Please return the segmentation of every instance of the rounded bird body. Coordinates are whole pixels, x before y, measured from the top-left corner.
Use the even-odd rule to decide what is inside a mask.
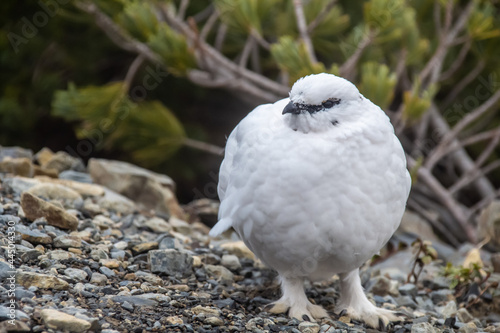
[[[258,107],[242,120],[228,138],[224,160],[220,168],[219,194],[221,201],[218,224],[210,232],[214,236],[232,227],[252,251],[267,265],[277,270],[284,283],[283,303],[292,308],[290,299],[298,298],[296,288],[287,292],[286,281],[307,278],[314,280],[326,279],[337,273],[347,273],[355,271],[387,242],[397,228],[403,214],[410,187],[410,181],[403,149],[388,118],[382,110],[360,94],[355,86],[348,81],[330,74],[317,74],[300,79],[292,88],[290,98]],[[304,313],[308,318],[316,316],[305,302],[304,309],[292,309],[292,313]]]

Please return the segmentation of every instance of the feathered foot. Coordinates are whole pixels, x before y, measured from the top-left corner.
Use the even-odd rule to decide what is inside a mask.
[[[282,313],[288,313],[288,316],[303,321],[314,321],[321,318],[329,317],[326,311],[320,306],[312,304],[307,298],[304,291],[303,283],[303,279],[295,278],[289,278],[281,276],[281,284],[283,296],[278,301],[271,303],[264,307],[264,311],[275,314]]]
[[[403,319],[390,310],[379,308],[372,304],[367,298],[363,291],[359,275],[359,268],[348,273],[344,273],[339,275],[341,283],[341,298],[339,303],[337,306],[338,312],[345,313],[352,319],[363,321],[369,326],[383,330],[384,330],[389,323],[393,321],[402,321]]]

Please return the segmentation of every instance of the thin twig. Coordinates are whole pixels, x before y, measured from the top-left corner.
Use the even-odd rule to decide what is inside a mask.
[[[189,138],[185,138],[183,142],[184,145],[193,148],[204,151],[208,153],[213,154],[219,156],[223,156],[224,154],[224,148],[211,144],[193,139]]]
[[[467,221],[468,216],[462,207],[439,182],[425,166],[420,166],[418,169],[418,176],[430,189],[434,191],[437,197],[441,202],[449,211],[457,221],[460,226],[464,231],[469,241],[474,243],[476,238],[476,231]],[[410,168],[416,166],[416,161],[411,157],[407,155],[408,164]]]
[[[354,70],[356,65],[365,49],[372,43],[375,36],[375,33],[370,29],[364,36],[357,46],[356,50],[344,63],[339,70],[340,74],[347,79],[352,79],[354,75]]]
[[[425,168],[432,169],[437,162],[444,156],[443,153],[447,150],[447,146],[453,141],[462,130],[485,113],[500,100],[500,90],[499,90],[481,105],[474,110],[464,116],[442,139],[438,145],[429,156],[425,162]]]
[[[271,44],[263,38],[259,32],[256,29],[252,28],[251,32],[251,36],[254,37],[260,46],[267,50],[270,50],[271,46]]]
[[[134,60],[130,66],[125,77],[124,82],[124,90],[128,92],[130,88],[132,82],[138,70],[144,61],[145,60],[145,56],[143,54],[139,54]]]
[[[321,24],[328,15],[335,5],[337,1],[338,0],[330,0],[315,19],[311,21],[307,27],[307,30],[306,30],[309,35]]]
[[[464,44],[461,49],[457,57],[453,63],[446,72],[442,73],[440,76],[439,81],[444,81],[450,78],[462,65],[470,49],[472,43],[472,39],[468,39]]]
[[[313,64],[317,63],[317,59],[315,53],[314,55],[314,50],[313,45],[307,30],[307,25],[303,8],[302,0],[295,0],[293,1],[295,13],[297,26],[301,38],[305,46],[309,58]]]
[[[207,37],[219,17],[219,13],[216,9],[209,17],[207,21],[203,27],[200,33],[200,39],[202,40],[206,40]]]
[[[447,108],[453,101],[455,101],[459,94],[482,72],[485,66],[485,62],[481,60],[476,65],[464,78],[459,81],[444,100],[442,104],[443,109]]]
[[[228,30],[227,25],[221,22],[218,28],[216,35],[214,46],[216,50],[220,52],[222,50],[226,35]]]
[[[449,191],[453,194],[457,192],[463,188],[467,186],[473,182],[481,176],[483,176],[500,167],[500,160],[495,160],[483,168],[481,169],[476,169],[475,171],[468,174],[461,178],[459,182],[455,183],[452,187],[449,188]]]
[[[250,56],[252,49],[253,48],[255,44],[255,40],[252,35],[248,36],[241,54],[240,59],[238,65],[243,68],[247,67],[248,60]]]

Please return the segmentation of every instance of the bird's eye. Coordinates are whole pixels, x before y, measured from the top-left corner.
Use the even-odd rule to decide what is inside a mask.
[[[330,108],[340,103],[340,100],[338,99],[331,99],[324,101],[322,104],[323,107],[326,108]]]

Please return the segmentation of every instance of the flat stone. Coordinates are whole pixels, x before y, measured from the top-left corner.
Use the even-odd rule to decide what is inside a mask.
[[[34,286],[41,289],[65,290],[69,288],[69,284],[65,281],[52,275],[38,273],[32,272],[24,272],[19,270],[16,275],[16,282],[23,287],[28,288]]]
[[[79,248],[83,245],[80,238],[76,236],[66,235],[62,235],[57,237],[53,240],[53,246],[57,248],[65,248],[63,249],[72,248]]]
[[[148,261],[150,264],[151,272],[156,273],[163,273],[174,276],[178,275],[183,276],[189,275],[192,271],[193,259],[191,255],[186,252],[174,250],[175,249],[166,249],[162,250],[153,250],[148,252]]]
[[[223,282],[230,282],[234,280],[234,274],[225,267],[224,266],[216,265],[205,265],[204,267],[206,272],[211,276],[212,276]]]
[[[26,218],[32,221],[36,220],[38,218],[42,217],[46,218],[48,224],[64,229],[68,229],[75,230],[78,225],[78,220],[75,216],[68,213],[65,210],[43,200],[27,192],[23,192],[21,196],[21,205],[25,214]]]
[[[318,333],[320,329],[320,328],[319,324],[306,321],[302,322],[298,325],[298,330],[303,333]]]
[[[62,179],[74,181],[78,182],[91,184],[92,183],[92,179],[90,175],[86,173],[72,170],[63,170],[59,175],[59,179]]]
[[[244,243],[243,241],[236,241],[234,242],[230,242],[222,244],[221,245],[220,247],[228,252],[228,253],[233,254],[239,257],[240,258],[246,258],[250,259],[255,260],[255,256],[251,251]]]
[[[183,323],[183,321],[181,317],[175,316],[169,316],[166,318],[166,322],[169,324],[174,325],[182,325]]]
[[[41,312],[41,317],[45,325],[49,328],[61,331],[80,332],[84,332],[90,329],[91,323],[87,321],[54,309],[43,309]]]
[[[79,205],[80,207],[83,203],[83,200],[80,194],[74,190],[66,186],[60,184],[48,183],[42,183],[34,186],[26,191],[36,196],[50,200],[59,200],[69,205],[75,206]]]
[[[34,173],[34,167],[29,158],[22,157],[20,158],[13,158],[6,156],[0,163],[0,173],[9,173],[15,175],[26,177],[32,177]]]
[[[171,231],[172,227],[168,222],[161,218],[157,217],[153,217],[145,222],[144,225],[150,229],[154,232],[159,233],[166,233]]]
[[[139,244],[132,247],[132,251],[136,254],[140,254],[143,253],[156,249],[158,249],[158,242],[148,242],[140,244]]]
[[[106,267],[109,268],[119,268],[121,265],[120,261],[119,261],[115,259],[101,259],[100,262],[101,265]]]
[[[22,192],[27,190],[35,185],[41,183],[36,179],[29,178],[17,176],[15,177],[7,178],[3,180],[3,186],[7,191],[20,194]]]
[[[44,233],[37,229],[30,229],[22,224],[18,224],[15,228],[17,232],[21,235],[22,239],[35,244],[50,244],[52,243],[52,239],[48,234]]]
[[[216,308],[209,307],[205,307],[200,305],[196,305],[198,306],[192,308],[191,311],[193,313],[197,315],[202,314],[206,316],[219,316],[220,314],[220,310]]]
[[[12,309],[8,306],[0,306],[0,321],[6,320],[19,319],[25,321],[29,320],[29,316],[25,313],[24,312],[17,309]],[[11,318],[12,314],[14,314],[14,318]],[[8,304],[8,300],[7,302],[4,304]]]
[[[221,318],[217,317],[208,317],[203,320],[203,321],[205,324],[213,326],[222,326],[224,325],[224,321]]]
[[[47,253],[47,257],[50,259],[59,260],[66,260],[72,258],[76,257],[75,256],[74,254],[64,250],[58,250],[60,249],[56,250],[50,251]]]
[[[88,275],[86,272],[80,269],[72,268],[66,268],[64,272],[66,276],[67,276],[70,278],[79,282],[85,281],[87,279]]]
[[[158,305],[158,302],[152,299],[149,299],[137,296],[115,296],[111,298],[113,299],[112,300],[117,303],[129,302],[131,304],[135,306],[154,306]]]
[[[470,314],[466,308],[461,308],[457,310],[457,314],[456,315],[459,321],[463,322],[464,323],[468,323],[474,320],[474,317]]]

